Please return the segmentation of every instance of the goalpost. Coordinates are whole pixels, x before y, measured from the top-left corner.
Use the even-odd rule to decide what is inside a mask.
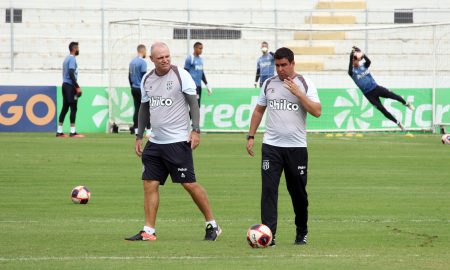
[[[113,21],[109,23],[109,125],[117,125],[124,131],[132,124],[133,105],[128,82],[128,64],[136,54],[136,45],[143,43],[149,48],[154,41],[166,42],[171,50],[172,64],[183,66],[186,56],[192,53],[192,46],[195,41],[201,41],[204,45],[203,56],[205,63],[205,73],[210,84],[217,89],[211,97],[205,97],[207,103],[201,107],[203,130],[232,132],[247,130],[248,108],[254,105],[254,96],[258,94],[258,89],[252,89],[256,68],[256,60],[261,54],[259,49],[262,41],[268,42],[270,50],[274,51],[276,44],[291,48],[295,54],[296,68],[298,72],[311,78],[320,90],[319,94],[323,105],[323,113],[320,119],[309,119],[308,130],[322,132],[394,131],[399,130],[371,106],[356,87],[347,74],[349,55],[352,46],[357,45],[369,55],[372,61],[371,70],[377,82],[401,95],[416,106],[416,111],[409,112],[397,102],[384,101],[384,105],[411,130],[420,130],[435,131],[437,126],[450,124],[450,23],[438,23],[358,27],[344,27],[334,26],[315,28],[308,25],[269,27],[261,25],[242,25],[201,23],[152,19],[134,19],[121,21]],[[217,112],[236,119],[233,123],[222,126],[212,123]],[[238,106],[246,105],[244,113]],[[238,116],[246,119],[238,122]],[[149,61],[149,69],[153,66]]]

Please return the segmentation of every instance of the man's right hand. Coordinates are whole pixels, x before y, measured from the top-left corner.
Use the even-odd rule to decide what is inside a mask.
[[[258,86],[258,82],[254,82],[254,87],[257,88]]]
[[[139,158],[140,157],[142,156],[142,139],[138,138],[136,138],[135,145],[135,152]]]
[[[247,141],[247,145],[246,147],[247,151],[250,156],[254,156],[254,153],[252,149],[254,144],[254,139],[248,139]]]

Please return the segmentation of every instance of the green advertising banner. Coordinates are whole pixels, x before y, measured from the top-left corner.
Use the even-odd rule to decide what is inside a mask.
[[[354,88],[345,89],[337,88],[335,89],[319,89],[319,95],[322,105],[322,115],[319,119],[308,115],[308,130],[317,131],[347,131],[398,130],[397,126],[386,118],[370,104],[358,89]],[[250,124],[251,113],[256,105],[260,90],[256,88],[215,88],[213,93],[210,97],[205,90],[202,97],[200,125],[203,131],[225,131],[230,132],[247,131]],[[110,109],[112,113],[111,121],[116,123],[131,124],[134,107],[130,89],[126,87],[112,88],[111,93],[111,109],[108,105],[109,103],[107,87],[84,87],[82,96],[79,101],[76,125],[79,132],[107,132],[107,127]],[[409,129],[422,130],[432,130],[432,92],[430,88],[415,88],[413,89],[390,89],[415,106],[415,110],[411,111],[397,101],[389,99],[382,100],[385,107]],[[435,123],[450,123],[450,89],[436,89]],[[58,88],[57,100],[58,116],[62,105],[61,89]],[[258,131],[263,131],[265,126],[264,118]],[[69,122],[67,114],[65,124],[67,131]]]
[[[436,103],[435,114],[436,120],[435,118],[435,123],[441,124],[441,123],[445,124],[450,125],[450,89],[446,88],[438,88],[440,89],[436,89],[435,96]]]
[[[78,107],[76,121],[77,132],[82,133],[103,133],[107,132],[107,125],[109,116],[108,95],[107,87],[82,87],[83,93],[78,102]],[[58,121],[62,106],[62,96],[61,87],[57,87],[57,121]],[[68,134],[70,121],[69,122],[70,109],[64,121],[64,131]]]
[[[318,89],[322,105],[322,115],[319,119],[308,115],[308,129],[320,131],[345,131],[398,130],[397,125],[384,117],[381,113],[373,107],[357,88],[353,88],[347,89]],[[260,89],[249,88],[229,89],[215,89],[212,96],[203,95],[202,99],[201,112],[201,129],[212,131],[247,131],[249,127],[251,112],[256,105]],[[395,100],[387,99],[382,100],[385,107],[399,120],[403,123],[406,128],[419,130],[432,128],[432,91],[428,88],[416,88],[412,89],[390,89],[400,95],[408,102],[414,104],[416,110],[412,111]],[[438,89],[436,97],[436,122],[450,122],[450,89]],[[259,130],[264,130],[264,120]]]

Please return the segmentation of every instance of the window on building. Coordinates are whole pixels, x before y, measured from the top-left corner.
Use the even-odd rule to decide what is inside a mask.
[[[400,23],[398,24],[407,23],[413,23],[413,10],[411,9],[397,9],[395,10],[394,11],[394,23]]]
[[[13,9],[13,22],[16,23],[22,23],[22,9]],[[11,9],[6,9],[5,21],[6,23],[10,23],[11,21]]]
[[[216,29],[190,29],[190,39],[199,39],[203,40],[208,39],[213,39],[218,40],[222,39],[226,40],[233,39],[241,39],[241,30]],[[173,39],[187,39],[188,29],[184,28],[174,28],[173,33]]]

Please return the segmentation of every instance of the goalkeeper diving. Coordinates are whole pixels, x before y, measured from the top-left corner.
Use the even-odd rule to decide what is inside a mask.
[[[398,127],[404,131],[405,129],[401,122],[396,119],[383,105],[380,100],[380,97],[392,99],[396,100],[400,102],[411,110],[415,110],[412,104],[408,103],[400,96],[382,86],[378,85],[373,78],[368,68],[371,63],[370,59],[357,47],[353,45],[350,55],[348,73],[358,87],[371,104],[375,106],[384,116],[395,123]],[[360,61],[364,60],[364,62],[361,66]]]

